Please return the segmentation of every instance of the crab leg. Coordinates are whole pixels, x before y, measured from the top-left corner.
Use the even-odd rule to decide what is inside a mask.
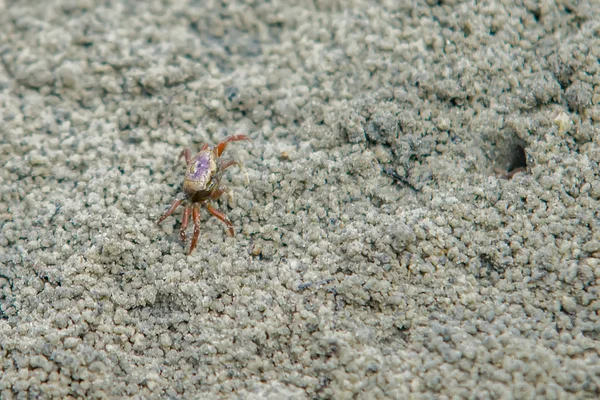
[[[224,171],[225,170],[230,167],[234,165],[237,165],[239,169],[243,172],[244,172],[246,184],[249,184],[249,178],[248,174],[243,165],[241,162],[234,160],[230,160],[223,162],[220,167],[220,169]]]
[[[215,191],[211,194],[211,198],[212,200],[216,200],[226,191],[220,189]]]
[[[161,216],[157,222],[157,224],[161,224],[164,220],[172,214],[183,201],[183,199],[178,199],[180,200],[176,200],[166,212]]]
[[[186,239],[186,228],[187,230],[190,214],[190,206],[185,206],[184,210],[181,227],[180,230],[180,237],[181,241],[185,243]]]
[[[188,255],[191,255],[195,248],[199,237],[200,231],[200,214],[199,209],[197,205],[193,205],[195,206],[191,206],[192,210],[192,213],[194,228],[193,236],[190,248]]]
[[[220,168],[221,170],[225,170],[230,167],[234,165],[236,165],[241,168],[241,164],[238,161],[234,160],[230,160],[223,162]]]
[[[183,156],[184,158],[187,166],[187,164],[189,164],[191,156],[190,149],[184,149],[180,154],[177,160],[178,163]]]
[[[214,147],[214,149],[215,153],[219,158],[225,149],[228,143],[232,142],[245,140],[250,141],[252,140],[247,136],[245,135],[234,135],[226,138]]]
[[[216,209],[211,205],[207,203],[206,207],[209,213],[217,218],[225,224],[226,224],[228,228],[228,232],[229,236],[233,237],[234,236],[234,232],[233,225],[228,219],[225,215],[225,214]]]

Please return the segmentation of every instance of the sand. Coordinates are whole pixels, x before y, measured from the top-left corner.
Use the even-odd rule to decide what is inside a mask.
[[[114,1],[70,0],[45,2],[0,0],[0,398],[341,399],[471,399],[596,398],[600,390],[600,234],[598,230],[600,139],[600,8],[596,1],[525,2],[391,1]],[[225,226],[202,210],[200,242],[192,255],[179,239],[180,211],[157,227],[156,221],[180,192],[185,168],[176,158],[185,147],[195,152],[205,143],[214,144],[231,134],[249,134],[253,142],[232,143],[223,156],[241,161],[245,169],[229,168],[222,184],[230,192],[214,203],[234,223],[236,237],[227,237]]]

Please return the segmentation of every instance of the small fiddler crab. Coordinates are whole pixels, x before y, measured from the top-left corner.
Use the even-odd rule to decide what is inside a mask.
[[[252,141],[247,135],[234,135],[226,138],[215,146],[211,147],[206,143],[192,159],[190,149],[184,149],[178,157],[178,161],[183,157],[185,158],[187,169],[183,182],[183,196],[175,201],[167,211],[158,219],[157,224],[161,224],[169,216],[184,202],[184,208],[180,236],[182,242],[186,242],[186,231],[191,214],[194,230],[191,244],[188,255],[192,254],[197,244],[200,231],[200,207],[205,206],[208,212],[224,223],[227,227],[229,236],[234,237],[233,225],[229,220],[226,215],[213,207],[210,202],[219,198],[225,191],[220,188],[221,179],[225,170],[234,165],[241,167],[240,162],[233,160],[224,160],[220,158],[228,143],[239,141]]]

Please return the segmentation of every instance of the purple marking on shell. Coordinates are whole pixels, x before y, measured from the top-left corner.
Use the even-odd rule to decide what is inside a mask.
[[[210,175],[211,171],[211,158],[209,152],[203,152],[195,157],[192,162],[194,167],[191,170],[188,178],[197,181],[203,180],[207,179]]]

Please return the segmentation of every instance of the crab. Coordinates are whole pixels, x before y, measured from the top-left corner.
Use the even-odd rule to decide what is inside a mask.
[[[225,170],[234,165],[241,167],[240,163],[234,160],[224,160],[220,158],[228,143],[239,141],[251,141],[247,135],[234,135],[226,138],[216,145],[212,147],[205,143],[199,152],[193,158],[189,149],[185,149],[179,154],[178,161],[184,156],[187,167],[183,182],[183,196],[177,199],[165,213],[157,220],[158,226],[177,209],[180,205],[184,204],[184,208],[180,234],[181,241],[186,243],[186,232],[191,215],[194,227],[192,240],[188,255],[192,254],[197,244],[200,232],[200,207],[205,206],[208,212],[227,226],[229,236],[234,237],[233,225],[225,214],[213,207],[210,202],[219,198],[225,191],[220,188],[221,179]]]

